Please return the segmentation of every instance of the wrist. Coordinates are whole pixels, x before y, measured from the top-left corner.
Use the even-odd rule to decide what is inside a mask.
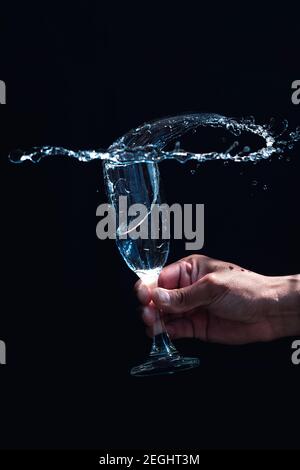
[[[268,278],[270,279],[273,303],[268,315],[269,318],[276,331],[278,337],[300,335],[300,275],[290,275],[292,276],[287,276]]]

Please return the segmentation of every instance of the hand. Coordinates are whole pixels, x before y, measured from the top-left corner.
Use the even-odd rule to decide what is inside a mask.
[[[269,341],[284,336],[300,334],[300,276],[268,277],[252,272],[234,264],[220,261],[200,255],[191,255],[163,269],[158,280],[158,287],[150,288],[138,280],[135,287],[138,298],[142,304],[143,319],[147,327],[148,334],[152,336],[152,327],[155,321],[157,308],[161,311],[167,330],[171,338],[198,338],[202,340],[230,344],[241,344],[260,341]]]

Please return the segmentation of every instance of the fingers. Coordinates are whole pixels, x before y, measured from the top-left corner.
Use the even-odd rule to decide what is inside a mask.
[[[225,263],[213,259],[202,255],[191,255],[165,267],[160,274],[158,282],[158,287],[169,289],[182,288],[192,284],[209,273],[220,269]]]
[[[178,314],[173,314],[163,313],[162,319],[169,335],[172,339],[185,338],[192,338],[197,337],[201,339],[205,339],[206,327],[206,317],[204,312],[198,311],[196,316],[192,310],[182,316]],[[153,337],[154,333],[154,326],[157,320],[157,309],[153,303],[142,308],[142,318],[146,328],[146,333],[149,337]]]
[[[152,301],[149,305],[141,307],[140,312],[142,320],[147,327],[152,327],[157,319],[157,312],[158,312],[157,308],[153,302]],[[170,313],[160,311],[159,313],[161,317],[165,324],[169,324],[168,323],[180,318],[184,318],[182,314],[168,314]],[[189,311],[188,313],[183,315],[185,315],[189,315]]]
[[[166,328],[169,335],[172,339],[187,338],[194,338],[195,334],[193,325],[192,321],[188,318],[182,318],[171,322],[166,325]]]
[[[195,334],[194,333],[194,329],[193,324],[191,320],[187,318],[180,318],[169,322],[165,324],[167,332],[171,339],[188,338],[194,338]],[[146,333],[151,339],[153,336],[153,330],[152,325],[147,325],[146,329]]]
[[[201,255],[193,255],[186,258],[184,258],[164,268],[161,272],[158,281],[158,287],[170,290],[179,289],[187,287],[194,283],[202,277],[207,270],[207,266],[211,259]],[[148,286],[140,280],[135,285],[134,289],[139,301],[143,305],[148,305],[152,298],[152,292],[153,286]]]
[[[183,259],[175,263],[169,265],[162,270],[160,274],[158,282],[158,286],[167,289],[173,289],[187,286],[191,284],[191,274],[192,268],[191,264],[184,259]]]
[[[154,305],[153,303],[149,305],[142,308],[142,319],[146,326],[148,327],[152,327],[154,324],[156,320],[156,315],[157,309]]]
[[[164,268],[160,274],[158,281],[158,286],[166,289],[170,289],[181,288],[189,286],[192,282],[191,278],[192,274],[192,261],[188,261],[189,259],[190,258],[183,259]],[[143,305],[148,305],[150,302],[152,297],[151,288],[144,283],[140,280],[135,283],[134,290],[140,303]]]
[[[151,299],[151,292],[149,288],[140,280],[138,281],[137,281],[134,287],[134,290],[139,301],[142,305],[147,305],[150,303]]]
[[[172,289],[156,288],[152,291],[152,298],[155,305],[161,310],[170,313],[183,313],[198,307],[211,305],[210,304],[225,292],[226,288],[218,279],[217,275],[212,273],[205,276],[193,284],[183,288]]]

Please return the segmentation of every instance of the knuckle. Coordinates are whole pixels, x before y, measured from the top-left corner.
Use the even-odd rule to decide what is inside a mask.
[[[208,259],[208,257],[204,255],[200,254],[193,255],[196,257],[194,258],[200,261],[202,260],[203,261],[207,259]]]
[[[193,254],[191,255],[190,255],[183,259],[187,262],[190,263],[204,262],[207,258],[208,260],[207,256],[200,254]]]
[[[205,276],[205,280],[207,287],[207,291],[208,299],[209,297],[211,303],[216,302],[222,298],[228,291],[228,286],[218,274],[219,273],[210,273]]]
[[[181,267],[183,272],[187,272],[188,274],[192,269],[192,262],[186,259],[185,259],[181,261]]]
[[[219,278],[216,273],[212,272],[214,273],[208,273],[205,277],[205,281],[208,285],[213,287],[221,284]]]

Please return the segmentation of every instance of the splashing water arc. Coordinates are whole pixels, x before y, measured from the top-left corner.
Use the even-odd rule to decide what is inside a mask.
[[[287,150],[291,150],[296,142],[300,141],[300,128],[288,133],[287,122],[284,122],[282,133],[276,134],[271,124],[256,124],[254,118],[230,118],[217,114],[203,113],[201,114],[190,114],[166,118],[147,123],[130,131],[118,139],[106,150],[83,150],[75,151],[60,147],[53,147],[49,146],[37,147],[25,152],[20,150],[12,152],[9,157],[11,162],[18,163],[29,161],[36,163],[47,157],[60,156],[65,156],[76,159],[82,162],[89,162],[97,159],[107,161],[114,165],[122,165],[146,162],[158,162],[168,159],[174,159],[182,163],[192,159],[201,162],[212,160],[230,160],[238,162],[252,162],[267,159],[274,154],[281,154]],[[182,136],[190,131],[195,130],[200,127],[222,128],[237,136],[245,132],[249,132],[262,138],[265,142],[265,146],[254,152],[246,148],[234,155],[231,152],[235,146],[224,152],[214,152],[204,153],[188,152],[175,145],[174,149],[169,151],[165,150],[167,145],[178,140]]]

